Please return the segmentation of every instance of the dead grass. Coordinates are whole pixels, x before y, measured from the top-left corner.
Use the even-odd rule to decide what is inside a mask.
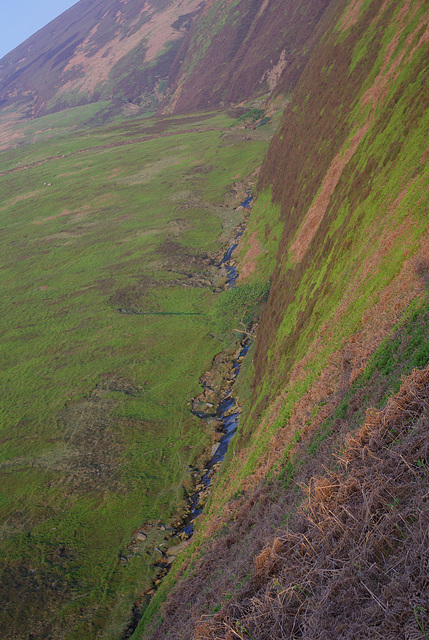
[[[267,8],[269,4],[270,0],[263,0],[263,1],[257,15],[257,17],[260,17],[264,12]]]
[[[380,101],[385,99],[387,94],[389,85],[394,82],[399,74],[403,64],[407,64],[417,50],[419,50],[427,41],[429,33],[428,30],[429,16],[423,21],[423,25],[426,25],[426,30],[417,43],[410,51],[409,49],[416,36],[421,30],[422,24],[418,25],[413,33],[409,34],[404,47],[391,64],[392,57],[398,46],[403,31],[419,9],[422,3],[416,6],[413,11],[410,11],[410,6],[411,0],[407,0],[395,19],[395,24],[401,24],[403,28],[398,28],[392,40],[386,48],[385,56],[380,71],[376,77],[373,84],[365,93],[362,97],[361,102],[363,106],[370,105],[374,109]]]
[[[64,217],[74,217],[80,220],[97,210],[97,208],[102,206],[107,203],[115,200],[118,198],[118,194],[109,194],[109,193],[94,199],[92,205],[87,204],[75,210],[65,209],[58,213],[44,218],[33,220],[33,224],[38,225],[44,224]]]
[[[422,371],[414,371],[404,382],[399,393],[393,396],[383,411],[368,410],[365,422],[358,433],[349,437],[345,450],[338,460],[339,469],[312,480],[305,489],[306,498],[292,526],[261,552],[255,561],[253,574],[246,588],[216,615],[204,620],[193,637],[200,640],[214,640],[238,638],[257,640],[280,640],[302,638],[314,640],[370,638],[388,640],[426,638],[429,627],[429,508],[428,504],[429,456],[429,368]]]
[[[262,250],[257,237],[257,232],[253,232],[249,238],[249,248],[240,265],[239,282],[246,280],[255,270],[257,265],[257,257],[261,254]]]
[[[348,6],[346,10],[341,19],[341,25],[343,29],[347,29],[353,26],[357,22],[359,15],[359,13],[364,3],[364,0],[353,0]]]
[[[364,314],[360,329],[345,340],[341,348],[333,352],[328,362],[310,388],[296,402],[287,423],[287,429],[278,429],[272,438],[259,461],[257,470],[243,482],[243,488],[249,490],[262,480],[283,455],[284,449],[298,429],[303,437],[314,435],[353,383],[363,372],[375,350],[387,336],[406,308],[417,295],[421,295],[425,286],[426,267],[429,263],[429,235],[423,237],[419,248],[415,254],[404,262],[401,272],[382,292],[376,304]],[[356,297],[358,288],[365,279],[378,265],[383,256],[397,237],[403,237],[406,243],[405,227],[413,222],[409,219],[404,224],[385,232],[382,248],[369,255],[363,266],[362,278],[357,281],[351,281],[335,314],[321,328],[304,357],[292,369],[288,385],[271,404],[268,417],[261,420],[255,433],[256,439],[263,436],[276,419],[286,400],[289,389],[304,381],[314,360],[332,338],[336,327],[341,326],[343,317],[347,315],[349,306]],[[246,448],[237,453],[237,468],[241,468],[250,453]],[[316,416],[309,420],[316,405],[321,406]]]
[[[49,216],[45,218],[34,220],[32,224],[39,225],[44,224],[55,220],[59,218],[71,216],[76,216],[83,217],[89,214],[93,209],[90,205],[84,205],[83,207],[74,211],[69,210],[65,209],[57,214]]]
[[[107,44],[96,50],[96,33],[98,29],[98,25],[93,29],[79,47],[64,69],[63,74],[65,80],[56,95],[57,97],[76,90],[90,94],[95,91],[97,86],[106,82],[114,65],[142,42],[146,44],[145,63],[153,62],[169,43],[183,36],[180,32],[172,27],[173,23],[184,13],[189,13],[196,10],[200,4],[200,0],[187,0],[167,6],[164,10],[156,13],[154,9],[149,21],[144,23],[137,31],[124,37],[123,31],[119,28],[116,34]],[[67,72],[75,74],[77,70],[81,76],[67,81]],[[144,5],[138,18],[148,11],[148,5]],[[121,13],[120,10],[117,14],[117,24],[121,25]]]
[[[0,121],[0,151],[5,150],[18,143],[24,138],[24,131],[20,128],[24,114],[23,110],[18,109],[12,114],[4,114]]]
[[[35,190],[15,197],[5,202],[3,206],[0,209],[0,211],[4,211],[18,203],[25,200],[36,196],[40,194],[41,190]]]
[[[370,88],[365,92],[361,99],[362,107],[371,106],[371,112],[364,123],[354,135],[335,156],[323,180],[321,188],[313,203],[309,209],[298,233],[290,248],[292,262],[296,263],[302,260],[327,210],[334,192],[346,166],[353,156],[361,140],[370,128],[377,105],[386,98],[389,86],[397,79],[403,65],[408,63],[417,51],[426,44],[429,38],[429,17],[425,18],[407,38],[404,46],[399,54],[391,61],[394,54],[399,44],[402,33],[420,8],[421,3],[411,9],[411,0],[406,1],[395,17],[395,24],[399,25],[391,42],[387,45],[381,68]],[[362,3],[358,0],[351,4],[342,21],[343,27],[347,28],[356,21]],[[423,26],[427,28],[416,43],[416,39]]]

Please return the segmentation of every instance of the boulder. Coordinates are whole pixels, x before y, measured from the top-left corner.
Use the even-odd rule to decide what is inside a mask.
[[[189,545],[189,541],[188,540],[184,540],[179,544],[171,547],[167,550],[166,554],[168,558],[172,556],[176,557],[179,553],[180,553]]]

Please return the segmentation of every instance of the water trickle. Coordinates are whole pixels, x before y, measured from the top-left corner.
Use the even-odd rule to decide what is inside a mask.
[[[182,526],[178,529],[177,533],[183,533],[187,536],[192,536],[194,529],[194,521],[202,513],[202,507],[200,501],[210,485],[218,464],[222,462],[226,455],[230,441],[237,431],[240,413],[237,409],[236,401],[232,396],[231,386],[229,390],[221,400],[218,406],[215,417],[221,424],[221,430],[223,434],[218,444],[216,451],[205,467],[207,470],[205,474],[201,479],[199,485],[200,489],[189,497],[189,505],[190,511]],[[237,358],[233,363],[231,371],[231,385],[232,387],[240,371],[242,361],[248,352],[251,345],[251,338],[247,338],[241,343],[242,347]]]
[[[201,500],[206,494],[218,465],[224,460],[231,440],[238,428],[240,412],[232,395],[232,388],[240,371],[243,358],[247,355],[251,344],[251,339],[247,336],[241,343],[241,349],[237,357],[233,362],[230,374],[230,383],[228,392],[223,396],[218,406],[215,417],[221,424],[220,431],[224,433],[218,444],[216,451],[205,467],[207,471],[200,481],[198,491],[188,497],[189,513],[176,533],[188,537],[192,536],[194,529],[194,521],[202,512]],[[238,244],[238,239],[244,234],[244,223],[239,229],[232,243],[218,264],[218,268],[225,268],[227,273],[227,283],[229,288],[236,287],[237,273],[235,267],[231,262],[232,255]],[[253,198],[248,190],[247,198],[239,205],[244,208],[250,208],[250,204]],[[208,419],[204,415],[197,412],[196,415],[202,419]]]
[[[248,352],[252,342],[250,336],[241,341],[241,348],[238,355],[232,364],[229,374],[230,383],[227,392],[222,396],[214,416],[221,425],[220,430],[223,434],[213,455],[205,467],[206,471],[199,483],[199,489],[188,497],[189,513],[173,533],[186,539],[191,537],[194,532],[194,523],[197,517],[203,512],[203,500],[219,465],[225,458],[229,444],[238,429],[240,412],[232,395],[232,388],[240,371],[243,359]],[[236,286],[237,274],[235,267],[231,262],[233,253],[238,245],[238,239],[243,235],[245,227],[244,222],[240,227],[232,243],[218,264],[219,269],[226,268],[228,289]],[[134,604],[132,618],[120,640],[125,640],[129,639],[137,627],[141,617],[140,607]],[[239,206],[248,209],[253,198],[248,190],[247,198]],[[194,413],[202,419],[208,419],[204,414]],[[153,593],[158,588],[154,584]],[[165,569],[167,573],[171,565]]]
[[[237,274],[235,265],[231,263],[232,254],[238,245],[238,239],[244,234],[245,225],[243,224],[236,235],[233,242],[230,246],[217,266],[220,268],[225,268],[227,273],[226,278],[228,287],[231,288],[235,287],[237,278]],[[248,196],[239,206],[239,208],[243,208],[250,209],[250,205],[254,197],[250,195],[250,189],[247,194]]]

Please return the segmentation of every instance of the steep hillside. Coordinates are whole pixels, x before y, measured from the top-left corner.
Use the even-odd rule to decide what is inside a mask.
[[[384,410],[368,412],[364,424],[353,437],[349,437],[335,470],[313,479],[305,491],[305,498],[291,520],[289,528],[277,531],[274,539],[255,559],[251,578],[239,585],[240,593],[234,602],[228,602],[221,614],[204,617],[197,626],[195,638],[202,640],[235,639],[282,640],[296,638],[309,638],[316,640],[367,638],[394,640],[398,638],[426,638],[429,621],[429,599],[427,585],[429,534],[428,485],[429,369],[414,372],[404,383],[399,393],[390,400]]]
[[[283,125],[268,154],[261,173],[260,190],[269,189],[272,194],[271,207],[279,207],[279,216],[284,225],[271,293],[264,315],[255,361],[256,368],[253,412],[257,413],[282,390],[289,380],[294,366],[301,361],[293,376],[299,377],[304,387],[311,386],[335,352],[346,379],[354,381],[383,336],[425,286],[424,274],[427,267],[427,149],[425,137],[428,123],[428,2],[405,2],[398,5],[375,0],[369,3],[352,3],[352,8],[340,11],[318,46],[284,115]]]
[[[429,4],[420,0],[398,2],[352,0],[338,3],[296,86],[262,167],[256,200],[240,252],[241,287],[271,279],[270,295],[258,327],[253,365],[242,372],[241,387],[243,398],[251,387],[237,436],[192,544],[150,605],[135,638],[312,638],[337,638],[372,637],[424,637],[428,627],[428,601],[421,597],[421,575],[410,566],[428,566],[428,539],[419,535],[428,488],[427,431],[419,426],[427,422],[427,371],[408,380],[401,396],[390,401],[407,412],[415,392],[420,400],[415,423],[401,415],[395,424],[380,414],[376,428],[387,423],[404,465],[390,487],[381,483],[391,462],[392,442],[366,444],[373,410],[369,412],[361,438],[362,449],[344,455],[346,460],[369,459],[359,474],[374,478],[367,486],[356,479],[357,498],[349,497],[345,478],[332,475],[317,481],[315,498],[312,492],[312,477],[334,471],[348,434],[361,426],[369,406],[381,409],[415,367],[426,367],[429,359],[428,236],[429,173],[427,165]],[[412,512],[392,514],[391,525],[399,535],[376,528],[398,504],[405,508],[405,485],[411,489]],[[352,500],[363,500],[375,529],[351,529],[351,521],[361,519]],[[344,612],[360,607],[368,613],[348,624]],[[349,610],[336,592],[347,580]],[[407,575],[401,583],[391,572],[397,561]],[[307,493],[304,521],[295,514]],[[356,556],[366,534],[367,556]],[[408,605],[401,600],[404,588],[414,595]],[[370,470],[369,457],[381,457],[378,468]],[[344,553],[356,560],[344,565]],[[403,454],[409,448],[412,461]],[[328,599],[335,609],[328,612]]]
[[[293,0],[232,0],[228,2],[216,0],[208,3],[183,43],[169,80],[169,95],[163,108],[167,111],[184,112],[222,104],[239,104],[250,97],[267,96],[281,86],[284,93],[290,94],[317,40],[319,23],[323,21],[327,8],[332,4],[332,0],[314,0],[310,2],[297,2]]]
[[[1,147],[28,141],[28,122],[33,123],[32,132],[35,137],[44,131],[52,131],[60,124],[64,128],[91,126],[155,111],[161,104],[163,113],[181,113],[239,103],[273,94],[280,85],[285,93],[291,92],[317,39],[318,26],[332,0],[315,0],[311,3],[277,0],[228,2],[200,0],[110,0],[106,2],[81,0],[77,4],[39,31],[0,61],[0,117]],[[62,111],[66,113],[62,119],[45,117]]]
[[[0,626],[5,640],[277,640],[421,639],[429,634],[427,507],[428,487],[429,241],[428,230],[429,0],[146,0],[83,0],[2,60],[0,185],[1,189],[1,313],[0,534]],[[221,415],[240,425],[224,459],[217,458],[222,437]],[[87,125],[143,112],[146,116],[93,128]]]

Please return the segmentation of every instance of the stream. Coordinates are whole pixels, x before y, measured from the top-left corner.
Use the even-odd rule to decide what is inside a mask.
[[[240,351],[231,363],[231,367],[228,372],[228,388],[222,396],[216,409],[214,415],[208,416],[197,411],[191,411],[202,420],[216,419],[218,426],[218,430],[223,434],[212,452],[212,456],[204,468],[204,474],[197,485],[196,490],[187,496],[188,504],[187,514],[173,531],[173,535],[186,541],[194,534],[194,522],[202,512],[213,477],[226,455],[230,441],[238,430],[240,411],[232,394],[233,387],[242,365],[243,360],[250,348],[252,341],[251,337],[245,337],[240,343]],[[226,283],[225,288],[235,287],[238,275],[232,257],[233,252],[237,248],[239,238],[243,235],[245,228],[245,221],[239,227],[235,237],[220,261],[216,266],[221,270],[226,270]],[[133,606],[132,618],[123,635],[122,640],[129,639],[136,629],[141,618],[140,608],[137,604]],[[236,208],[250,209],[250,204],[253,199],[249,189],[246,199]],[[171,567],[171,563],[164,571],[164,577]],[[157,591],[155,585],[153,591]]]
[[[202,512],[203,506],[199,504],[206,496],[214,474],[226,455],[230,441],[237,431],[240,413],[235,400],[232,396],[232,390],[230,387],[228,391],[222,398],[218,406],[214,417],[218,420],[221,426],[219,430],[223,433],[215,452],[205,467],[206,471],[200,481],[197,491],[189,496],[188,501],[190,512],[183,522],[183,526],[177,529],[176,535],[185,534],[184,537],[188,538],[194,533],[194,521]],[[251,345],[251,338],[246,338],[241,344],[242,347],[237,358],[233,363],[232,369],[230,375],[231,385],[232,387],[240,371],[243,358],[245,357]],[[203,420],[208,418],[198,413],[194,413]]]
[[[238,245],[238,239],[243,235],[245,228],[245,223],[241,223],[239,230],[230,246],[217,266],[220,269],[225,268],[227,273],[226,277],[228,288],[235,287],[237,278],[238,277],[235,266],[231,262],[232,254]],[[238,208],[249,209],[253,198],[251,195],[251,190],[248,190],[246,199],[242,201]]]
[[[235,400],[232,396],[232,388],[241,368],[242,361],[249,351],[251,344],[251,339],[247,336],[241,343],[241,349],[237,357],[232,363],[232,367],[229,376],[230,382],[228,391],[221,399],[214,417],[221,424],[219,429],[223,434],[214,453],[209,461],[205,466],[206,471],[199,483],[197,491],[188,497],[188,505],[190,510],[181,527],[176,530],[175,534],[187,538],[192,537],[194,530],[194,521],[202,513],[203,507],[200,503],[205,498],[213,477],[219,465],[225,458],[230,441],[237,431],[240,413]],[[216,267],[226,270],[226,288],[235,287],[238,275],[232,259],[232,254],[237,247],[239,238],[243,235],[246,223],[242,223],[233,241]],[[240,208],[249,209],[253,198],[249,189],[246,199],[239,204]],[[194,411],[193,413],[203,420],[208,418],[203,414]]]

